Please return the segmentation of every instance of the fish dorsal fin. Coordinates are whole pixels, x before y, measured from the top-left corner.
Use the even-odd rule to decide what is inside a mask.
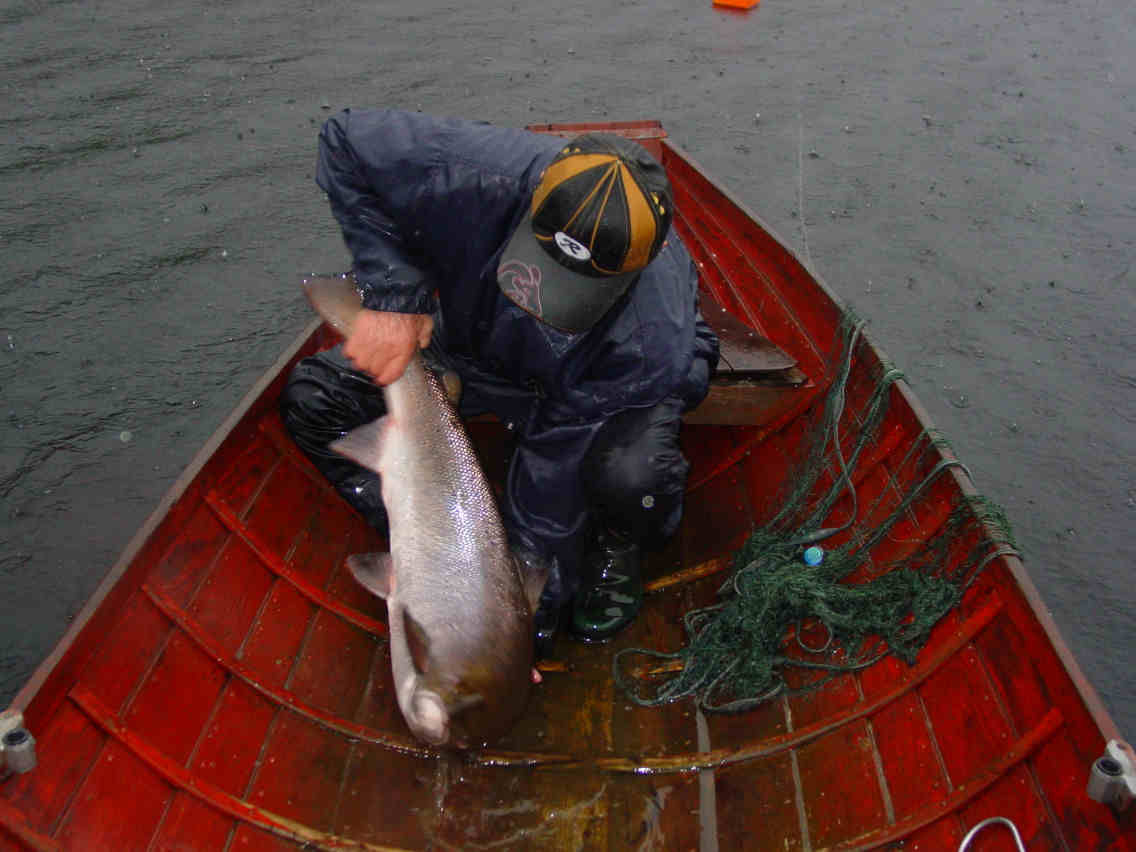
[[[343,437],[329,444],[330,449],[372,471],[376,470],[378,457],[380,457],[388,420],[386,415],[349,432]]]
[[[416,671],[421,675],[426,673],[429,667],[430,647],[429,638],[424,628],[410,613],[408,609],[403,608],[404,631],[408,648]]]
[[[351,555],[346,559],[347,566],[354,577],[361,585],[376,595],[386,600],[394,593],[394,579],[392,558],[390,552],[373,552],[369,553]]]
[[[525,561],[514,556],[519,577],[521,581],[525,596],[529,604],[530,613],[536,613],[544,589],[549,575],[549,564],[544,560],[537,560]]]

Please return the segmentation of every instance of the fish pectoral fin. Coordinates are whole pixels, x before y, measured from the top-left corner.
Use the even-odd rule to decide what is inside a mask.
[[[392,558],[390,552],[373,552],[348,556],[346,562],[348,568],[355,579],[364,587],[384,600],[389,599],[394,589],[394,579]]]
[[[353,461],[367,469],[377,473],[388,419],[386,415],[353,430],[343,437],[328,444],[331,450]]]
[[[544,589],[550,572],[549,563],[542,559],[525,560],[513,555],[524,593],[529,605],[530,613],[536,613]]]
[[[429,638],[424,628],[410,613],[408,609],[403,608],[404,631],[408,648],[415,668],[419,675],[425,674],[429,668],[430,648]]]

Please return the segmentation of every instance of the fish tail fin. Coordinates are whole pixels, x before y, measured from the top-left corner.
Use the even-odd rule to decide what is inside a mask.
[[[361,298],[353,275],[351,276],[313,276],[303,279],[302,286],[311,304],[324,320],[345,337],[350,335],[354,322],[362,308]]]

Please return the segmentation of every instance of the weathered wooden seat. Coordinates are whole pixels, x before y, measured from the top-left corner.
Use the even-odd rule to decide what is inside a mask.
[[[720,343],[720,361],[706,399],[695,409],[686,413],[683,419],[689,423],[728,425],[768,425],[791,407],[800,390],[810,385],[807,375],[798,367],[797,360],[721,306],[704,288],[700,293],[700,309],[704,318],[717,335]]]

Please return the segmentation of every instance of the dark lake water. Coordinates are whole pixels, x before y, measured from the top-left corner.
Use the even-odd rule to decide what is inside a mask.
[[[312,174],[317,127],[333,108],[390,104],[520,126],[529,122],[659,118],[673,139],[769,224],[862,316],[974,474],[980,488],[1008,510],[1031,575],[1084,669],[1127,735],[1136,736],[1136,635],[1136,271],[1136,72],[1130,43],[1136,12],[1125,0],[907,4],[766,0],[748,16],[721,12],[706,1],[551,4],[404,2],[323,5],[294,2],[4,2],[0,6],[0,389],[0,581],[0,707],[6,703],[52,646],[184,465],[310,316],[296,286],[300,273],[343,269],[348,259]]]

